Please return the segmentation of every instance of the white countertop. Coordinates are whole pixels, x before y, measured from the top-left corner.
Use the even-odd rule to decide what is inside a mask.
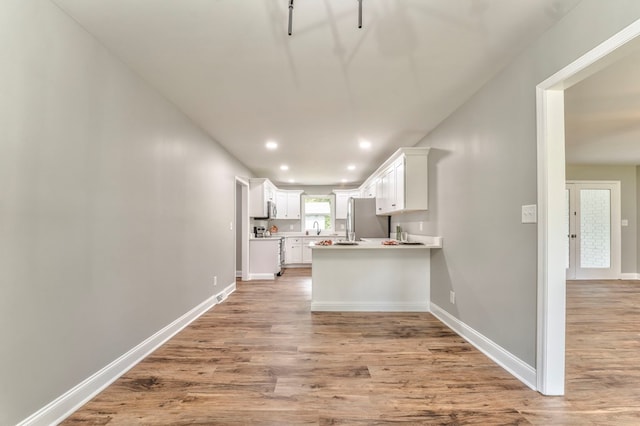
[[[405,244],[391,245],[384,245],[380,243],[366,242],[359,241],[357,245],[345,245],[335,244],[324,246],[316,244],[312,242],[308,245],[313,249],[318,249],[343,250],[347,249],[352,250],[356,249],[360,250],[364,249],[371,250],[395,250],[418,249],[425,249],[438,248],[440,247],[422,244],[420,245]]]
[[[410,235],[409,241],[423,243],[421,244],[404,244],[400,243],[396,245],[383,245],[381,242],[391,240],[388,238],[365,238],[361,241],[357,241],[357,245],[348,245],[334,244],[326,246],[318,245],[310,241],[309,246],[313,249],[338,249],[342,250],[347,249],[382,249],[391,250],[422,249],[427,249],[442,248],[442,237],[425,236],[415,235]]]
[[[345,238],[345,232],[337,234],[326,234],[316,235],[315,233],[311,233],[307,235],[303,233],[279,233],[275,235],[277,236],[289,238],[321,238],[330,239]]]
[[[257,237],[252,237],[251,236],[250,241],[268,241],[279,240],[283,238],[284,237],[278,236],[272,236],[268,237],[261,237],[255,238]]]

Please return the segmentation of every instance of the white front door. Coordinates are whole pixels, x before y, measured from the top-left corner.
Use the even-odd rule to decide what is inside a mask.
[[[607,182],[573,181],[566,184],[566,222],[567,244],[566,253],[567,279],[616,279],[620,277],[621,267],[620,182]]]

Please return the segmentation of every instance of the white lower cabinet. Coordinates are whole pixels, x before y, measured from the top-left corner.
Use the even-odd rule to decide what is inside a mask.
[[[305,238],[304,241],[302,253],[302,259],[303,263],[312,264],[312,254],[313,250],[311,249],[309,244],[312,242],[316,242],[330,240],[334,242],[338,240],[338,237],[317,237],[313,237]]]
[[[249,239],[249,257],[250,261],[249,268],[250,275],[255,279],[271,279],[280,272],[280,239],[260,238],[258,239]]]
[[[306,238],[302,250],[302,259],[303,263],[311,263],[312,261],[312,250],[309,246],[309,243],[313,241],[320,241],[320,239],[310,238]]]
[[[300,237],[285,237],[285,264],[298,264],[303,262],[302,247],[303,243],[303,239]]]
[[[340,238],[336,237],[310,236],[298,236],[294,237],[285,237],[285,264],[312,264],[312,249],[308,246],[312,242],[316,242],[326,240],[330,240],[335,241]]]

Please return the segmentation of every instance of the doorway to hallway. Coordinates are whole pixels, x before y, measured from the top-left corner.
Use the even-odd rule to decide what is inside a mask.
[[[566,277],[570,280],[601,279],[619,279],[621,272],[621,217],[620,182],[608,181],[568,181],[565,189],[566,201],[565,228],[567,237],[565,254],[566,258]]]

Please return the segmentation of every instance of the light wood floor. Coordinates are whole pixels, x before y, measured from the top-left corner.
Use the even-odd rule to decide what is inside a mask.
[[[310,313],[310,271],[289,269],[278,280],[238,283],[238,289],[228,300],[212,309],[74,414],[63,424],[156,425],[281,425],[285,424],[344,425],[407,424],[468,424],[603,425],[640,424],[640,284],[633,282],[568,282],[567,365],[567,394],[563,397],[544,397],[524,386],[428,314]]]

